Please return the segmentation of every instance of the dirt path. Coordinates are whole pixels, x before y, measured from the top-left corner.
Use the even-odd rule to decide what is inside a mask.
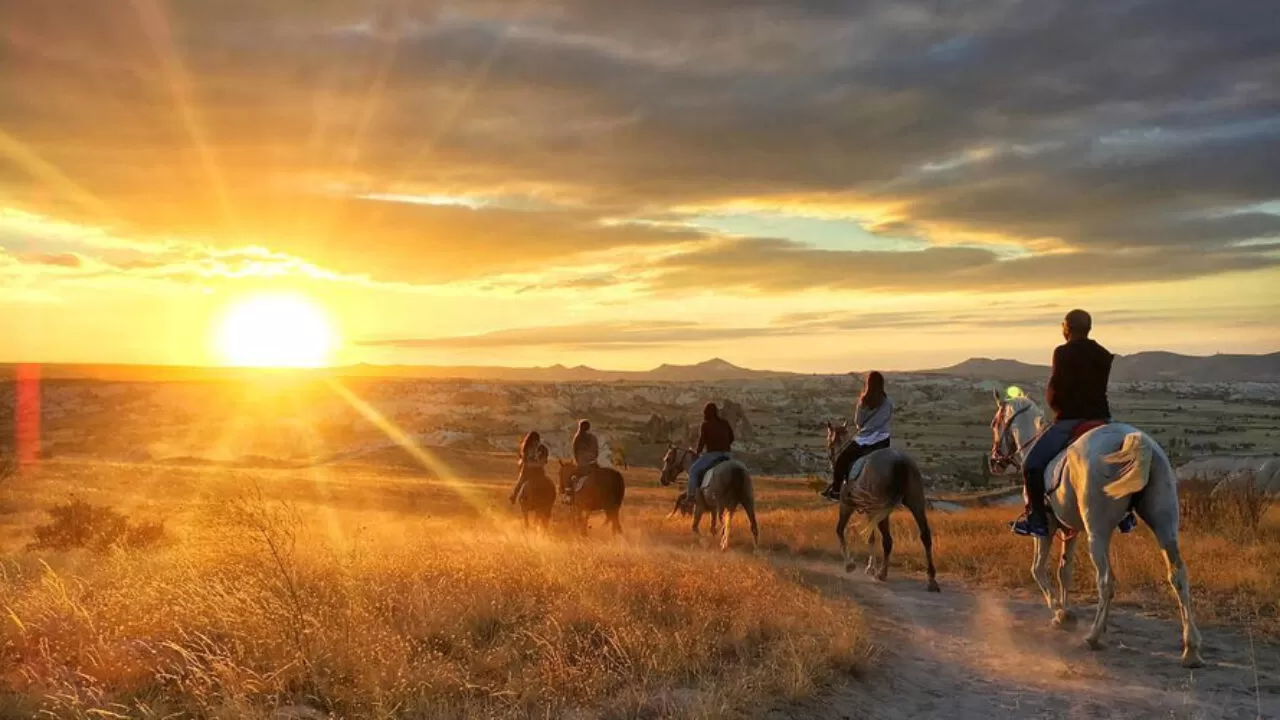
[[[1091,653],[1082,642],[1093,613],[1092,606],[1077,606],[1081,625],[1068,633],[1050,628],[1048,609],[1031,599],[964,587],[943,578],[943,594],[926,593],[923,579],[899,575],[881,584],[860,573],[844,575],[838,563],[780,560],[829,592],[851,596],[863,606],[880,653],[867,676],[811,700],[767,713],[774,720],[868,718],[946,718],[953,720],[988,718],[1248,718],[1280,718],[1280,645],[1251,642],[1246,635],[1203,627],[1205,668],[1193,672],[1179,668],[1180,632],[1175,622],[1143,616],[1131,608],[1113,608],[1105,650]]]

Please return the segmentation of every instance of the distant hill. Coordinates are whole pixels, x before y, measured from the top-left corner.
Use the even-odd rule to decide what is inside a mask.
[[[400,366],[396,367],[365,365],[334,369],[335,374],[346,376],[481,379],[515,382],[605,382],[622,381],[645,382],[709,382],[721,380],[746,380],[790,376],[794,373],[756,370],[739,367],[720,358],[713,359],[690,365],[663,364],[649,371],[625,371],[601,370],[582,365],[571,367],[557,364],[549,367],[518,368],[479,366],[437,367],[429,366]]]
[[[364,364],[311,370],[126,365],[50,364],[40,366],[40,377],[48,379],[142,382],[206,382],[280,376],[295,378],[316,377],[490,380],[500,382],[710,382],[724,380],[748,380],[790,376],[794,373],[754,370],[740,367],[718,358],[690,365],[663,364],[649,371],[621,371],[601,370],[585,366],[568,367],[561,365],[523,368],[480,366],[391,366]],[[15,365],[0,364],[0,381],[13,378]]]
[[[1280,382],[1280,352],[1263,355],[1219,354],[1207,357],[1189,356],[1166,352],[1143,352],[1117,358],[1112,371],[1113,379],[1121,381],[1146,381],[1173,380],[1189,382]]]
[[[1147,381],[1212,382],[1280,382],[1280,352],[1263,355],[1221,354],[1210,356],[1190,356],[1167,352],[1151,351],[1116,357],[1111,376],[1112,380],[1122,382]],[[971,358],[958,364],[920,373],[977,379],[988,379],[1012,382],[1042,381],[1048,378],[1050,367],[1006,359]]]
[[[490,380],[497,382],[710,382],[726,380],[754,380],[798,376],[794,373],[743,368],[718,358],[690,365],[663,364],[648,371],[624,371],[602,370],[580,365],[518,368],[482,366],[390,366],[365,364],[313,370],[289,370],[126,365],[54,364],[40,366],[43,378],[144,382],[201,382],[281,376],[292,378],[320,377]],[[1111,374],[1114,381],[1252,382],[1280,382],[1280,352],[1263,355],[1237,355],[1189,356],[1166,352],[1144,352],[1117,357]],[[1019,383],[1042,382],[1049,376],[1049,367],[1008,359],[972,358],[945,368],[910,372],[916,375],[932,375]],[[15,365],[0,364],[0,381],[13,378]]]
[[[1034,365],[1011,359],[971,358],[955,365],[939,369],[920,371],[920,374],[937,375],[983,380],[989,379],[1010,382],[1024,382],[1043,381],[1049,376],[1050,368],[1046,366]]]

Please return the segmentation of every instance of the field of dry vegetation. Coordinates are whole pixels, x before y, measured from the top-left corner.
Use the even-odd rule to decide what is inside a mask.
[[[875,648],[859,610],[834,587],[812,587],[787,561],[792,556],[837,562],[833,510],[799,481],[763,480],[758,487],[764,557],[750,556],[743,522],[733,552],[723,555],[698,547],[683,520],[664,519],[673,491],[657,487],[654,471],[630,470],[623,541],[612,540],[598,519],[589,540],[525,534],[506,502],[505,460],[481,459],[462,469],[458,484],[366,466],[271,471],[54,461],[0,487],[0,718],[184,717],[237,718],[314,717],[590,717],[733,717],[810,693],[866,670]],[[1201,622],[1250,626],[1273,640],[1280,636],[1280,515],[1273,508],[1247,533],[1229,516],[1229,505],[1197,496],[1188,502],[1183,544]],[[1030,592],[1030,542],[1007,533],[1008,507],[931,514],[943,590],[962,581]],[[1163,562],[1144,529],[1113,543],[1120,602],[1173,616]],[[922,572],[923,559],[910,518],[898,514],[893,575]],[[1082,556],[1076,576],[1079,605],[1092,602],[1093,574]]]

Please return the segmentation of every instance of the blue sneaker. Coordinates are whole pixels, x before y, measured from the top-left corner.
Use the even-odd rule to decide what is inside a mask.
[[[1048,538],[1050,534],[1048,525],[1044,518],[1034,518],[1030,516],[1024,516],[1009,524],[1013,533],[1022,536],[1031,536],[1043,538]]]
[[[1130,510],[1121,521],[1118,526],[1120,533],[1127,534],[1137,527],[1138,522],[1134,513]]]

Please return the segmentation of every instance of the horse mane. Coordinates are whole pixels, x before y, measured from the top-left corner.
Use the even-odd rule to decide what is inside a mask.
[[[1024,395],[1008,400],[1006,404],[1010,406],[1014,412],[1026,411],[1034,411],[1039,410],[1039,406],[1032,400]]]

